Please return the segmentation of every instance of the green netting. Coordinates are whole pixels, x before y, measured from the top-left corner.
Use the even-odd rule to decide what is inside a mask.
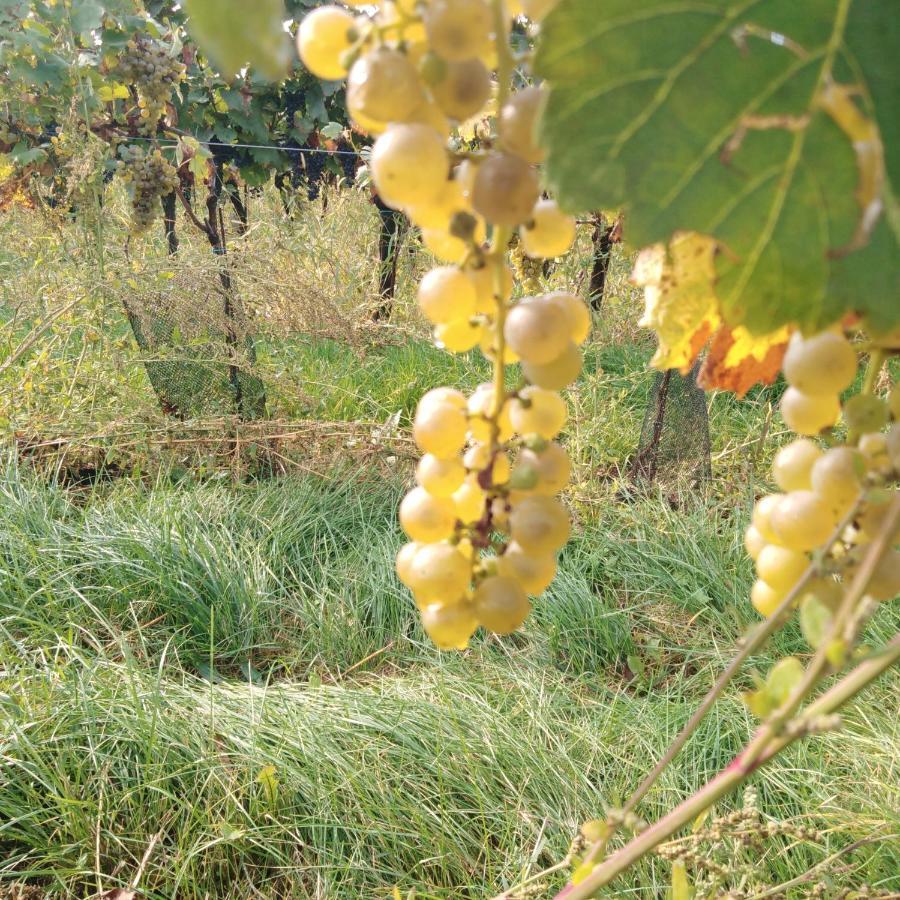
[[[683,376],[676,370],[655,373],[649,396],[637,451],[631,462],[631,473],[636,479],[667,481],[686,479],[698,481],[711,475],[711,448],[706,393],[699,387],[696,380],[700,365],[699,360],[687,376]]]

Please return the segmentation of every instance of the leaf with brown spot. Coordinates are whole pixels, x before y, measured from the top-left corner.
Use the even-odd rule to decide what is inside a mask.
[[[739,397],[743,397],[751,387],[757,384],[772,384],[779,374],[789,335],[789,329],[783,328],[769,335],[758,337],[752,335],[743,328],[732,329],[723,325],[713,336],[709,351],[698,376],[698,384],[706,390],[717,388],[732,391]]]

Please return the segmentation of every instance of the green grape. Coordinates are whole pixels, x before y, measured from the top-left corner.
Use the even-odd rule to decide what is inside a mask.
[[[456,603],[433,603],[421,611],[421,619],[425,632],[440,650],[465,650],[478,625],[472,605],[463,599]]]
[[[472,203],[475,210],[489,222],[495,225],[515,227],[528,219],[539,196],[539,180],[537,172],[521,158],[507,153],[493,153],[479,165],[472,191]]]
[[[415,111],[424,101],[424,93],[418,73],[406,54],[394,49],[381,47],[359,58],[353,65],[348,75],[346,100],[348,109],[354,116],[359,112],[365,118],[385,123],[392,122],[407,122]]]
[[[490,39],[493,28],[491,7],[486,0],[432,0],[422,13],[430,47],[447,61],[463,61],[480,55]]]
[[[859,394],[849,399],[844,405],[843,411],[844,419],[849,430],[857,433],[878,432],[886,425],[888,420],[887,409],[884,402],[879,398],[870,394]]]
[[[513,541],[507,547],[502,556],[498,557],[496,565],[497,574],[517,581],[529,596],[539,596],[548,588],[556,576],[557,568],[556,558],[551,554],[541,555],[530,553]]]
[[[443,75],[437,82],[431,85],[431,92],[437,104],[446,115],[459,121],[465,120],[475,115],[485,106],[491,95],[491,74],[485,65],[477,57],[465,60],[450,62],[445,65]]]
[[[568,539],[570,531],[570,519],[565,507],[556,499],[544,496],[529,496],[514,504],[510,519],[510,532],[513,540],[527,551],[541,555],[553,554],[563,546]]]
[[[448,498],[462,485],[466,475],[466,470],[459,458],[449,458],[441,459],[431,454],[427,454],[422,457],[417,466],[416,473],[416,481],[432,496]]]
[[[415,554],[410,564],[410,573],[412,588],[417,603],[421,608],[435,602],[453,602],[463,595],[469,585],[471,577],[471,563],[457,548],[447,543],[424,544]]]
[[[576,236],[576,223],[574,218],[563,213],[556,202],[550,199],[541,199],[536,204],[529,219],[520,229],[520,235],[525,253],[531,258],[554,258],[565,255],[573,246]]]
[[[450,266],[436,267],[428,272],[420,283],[417,296],[419,307],[430,322],[437,325],[474,316],[476,312],[476,289],[470,278],[460,269]]]
[[[784,599],[786,593],[777,590],[760,579],[756,579],[751,589],[750,600],[755,610],[762,616],[766,618],[770,617],[778,608]]]
[[[452,534],[455,526],[456,512],[453,501],[449,499],[434,497],[421,487],[416,487],[407,494],[400,506],[400,525],[411,540],[427,544],[448,539]]]
[[[837,518],[827,503],[816,492],[800,490],[788,493],[781,498],[771,514],[771,526],[779,539],[778,543],[789,549],[801,552],[811,551],[821,546],[829,538],[837,523]]]
[[[836,447],[826,451],[814,464],[811,471],[811,479],[812,489],[827,503],[835,518],[840,518],[848,512],[859,497],[863,487],[863,478],[866,468],[864,459],[858,451],[848,447]]]
[[[507,152],[520,157],[530,163],[538,164],[544,161],[545,153],[538,141],[538,122],[543,106],[545,93],[541,88],[532,86],[514,93],[501,109],[498,119],[498,129],[500,146]]]
[[[571,463],[565,450],[558,444],[550,442],[539,452],[526,448],[521,453],[516,467],[518,471],[528,470],[536,475],[532,491],[537,494],[551,496],[563,490],[568,483],[571,473]]]
[[[536,434],[550,441],[559,434],[567,421],[567,408],[565,402],[558,393],[534,386],[529,386],[521,390],[510,406],[510,414],[511,422],[516,432],[523,435]]]
[[[524,361],[522,365],[523,374],[529,382],[547,390],[562,390],[577,379],[582,367],[582,359],[581,354],[575,344],[570,342],[560,356],[546,364],[540,364]]]
[[[793,587],[809,566],[809,560],[805,554],[775,545],[767,545],[761,551],[756,560],[756,569],[758,577],[774,589],[786,592]]]
[[[432,454],[442,460],[455,456],[461,450],[465,443],[468,426],[466,415],[463,411],[450,404],[430,404],[423,409],[417,410],[413,425],[413,436],[417,445],[423,452]]]
[[[841,413],[839,400],[836,394],[805,394],[794,387],[789,387],[783,395],[780,408],[782,416],[787,426],[798,434],[812,436],[835,425]]]
[[[373,179],[378,192],[384,201],[395,208],[413,207],[431,202],[440,194],[448,175],[448,163],[443,139],[439,133],[426,124],[393,124],[375,141],[370,158],[370,166]]]
[[[480,624],[488,630],[498,634],[509,634],[521,627],[531,610],[531,605],[522,586],[514,579],[502,576],[492,576],[487,578],[476,588],[473,598],[476,616]]]
[[[308,70],[317,77],[327,80],[336,80],[344,78],[348,73],[343,59],[356,38],[355,21],[351,15],[338,6],[329,5],[320,7],[307,14],[301,22],[297,34],[297,47],[300,58]]]
[[[811,488],[811,473],[814,463],[821,457],[822,453],[818,446],[812,441],[805,438],[801,438],[794,441],[779,450],[775,457],[773,464],[773,476],[776,483],[782,491],[802,490]]]
[[[536,300],[517,304],[509,313],[506,319],[504,330],[505,339],[514,352],[526,362],[544,366],[559,358],[570,345],[570,329],[568,317],[558,305]]]
[[[783,372],[787,383],[806,395],[837,395],[852,384],[856,374],[857,356],[851,345],[843,335],[832,331],[826,331],[805,339],[798,331],[792,336],[783,360]]]
[[[768,545],[765,539],[755,526],[751,524],[745,531],[744,540],[744,545],[748,555],[751,559],[755,561],[764,548]]]

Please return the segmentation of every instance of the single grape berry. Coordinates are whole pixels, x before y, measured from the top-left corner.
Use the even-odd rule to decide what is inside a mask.
[[[531,258],[555,258],[566,254],[574,243],[576,235],[576,223],[574,218],[563,213],[553,199],[541,199],[535,206],[529,220],[520,228],[520,235],[525,253]]]
[[[807,395],[837,395],[852,384],[856,374],[857,364],[856,354],[849,342],[843,335],[832,331],[826,331],[805,339],[798,331],[791,337],[782,365],[784,375],[788,384]]]
[[[514,93],[503,107],[498,118],[498,130],[501,148],[533,164],[538,164],[544,161],[545,153],[538,140],[538,123],[544,101],[544,92],[540,87],[532,86]]]
[[[473,596],[476,616],[481,625],[488,630],[498,634],[509,634],[521,627],[531,610],[531,605],[522,586],[514,579],[502,576],[493,576],[484,580],[476,589]]]
[[[540,187],[537,172],[522,158],[506,153],[493,153],[479,165],[472,191],[472,204],[476,211],[492,224],[511,227],[517,226],[528,219],[539,196]]]

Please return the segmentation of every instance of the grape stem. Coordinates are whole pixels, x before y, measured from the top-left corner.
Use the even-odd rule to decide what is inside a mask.
[[[789,729],[788,722],[817,684],[832,666],[828,654],[837,641],[848,640],[845,630],[878,564],[890,545],[900,520],[900,496],[891,503],[891,508],[831,623],[828,633],[799,682],[785,701],[761,726],[749,743],[722,772],[701,789],[598,866],[577,885],[570,885],[557,896],[571,900],[585,900],[720,798],[733,790],[757,769],[768,762],[786,747],[809,733],[816,718],[833,712],[900,659],[900,634],[896,635],[882,650],[861,663],[793,720]],[[597,849],[606,848],[603,840],[590,849],[589,862],[598,858]],[[630,809],[643,784],[625,807]],[[765,624],[779,618],[781,607]],[[734,661],[723,676],[736,670]]]

